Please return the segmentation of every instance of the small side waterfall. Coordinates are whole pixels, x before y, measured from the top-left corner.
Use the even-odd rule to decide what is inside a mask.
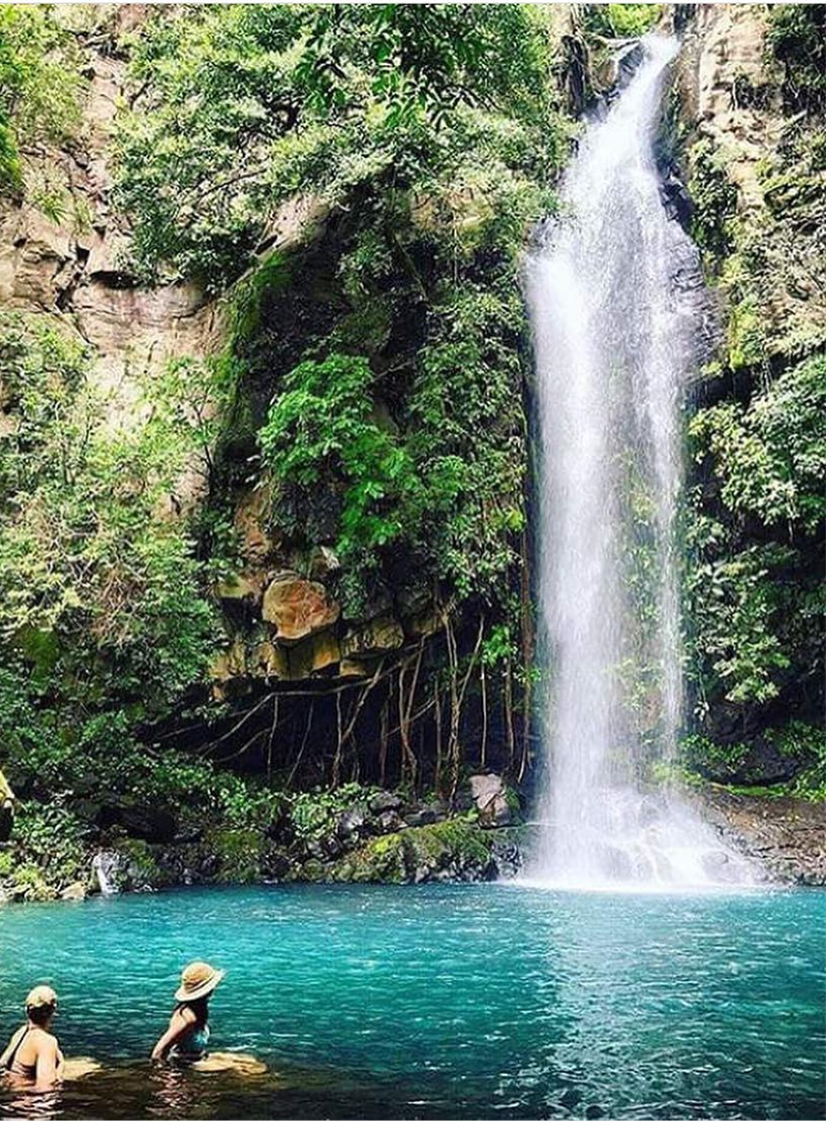
[[[104,896],[111,896],[119,893],[120,887],[118,880],[118,874],[120,867],[120,858],[116,852],[103,849],[100,849],[95,855],[92,860],[91,866],[93,883],[96,882],[100,892]]]
[[[528,295],[534,331],[541,429],[540,633],[551,684],[546,723],[549,770],[540,820],[544,829],[532,876],[561,885],[596,887],[622,883],[683,886],[743,877],[741,866],[683,802],[642,782],[647,760],[672,760],[682,708],[675,516],[681,481],[680,411],[686,379],[696,365],[702,314],[697,298],[698,261],[696,248],[663,206],[654,153],[665,74],[677,51],[676,41],[654,36],[644,39],[641,65],[602,119],[589,127],[563,184],[560,216],[548,225],[528,267]]]

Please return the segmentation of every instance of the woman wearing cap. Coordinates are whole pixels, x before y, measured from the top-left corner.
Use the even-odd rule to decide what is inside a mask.
[[[6,1070],[9,1080],[18,1083],[33,1083],[39,1091],[53,1088],[63,1077],[64,1058],[55,1037],[48,1031],[57,1008],[57,997],[53,989],[45,984],[33,988],[26,999],[27,1023],[16,1031],[0,1059],[0,1066]]]
[[[171,1016],[168,1028],[153,1049],[152,1058],[156,1060],[171,1058],[180,1061],[194,1063],[206,1057],[210,1032],[208,1021],[208,1000],[224,976],[224,971],[215,969],[206,962],[196,961],[185,967],[181,976],[181,984],[175,994],[178,1004]]]

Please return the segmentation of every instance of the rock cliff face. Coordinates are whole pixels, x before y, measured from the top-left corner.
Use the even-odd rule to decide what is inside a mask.
[[[698,133],[725,153],[729,175],[738,187],[740,211],[757,210],[762,204],[762,193],[756,167],[768,148],[778,143],[781,127],[738,95],[747,83],[752,89],[765,84],[765,47],[766,17],[758,4],[698,5],[695,23],[687,32],[681,70],[687,118],[695,120]]]
[[[708,811],[767,863],[770,873],[822,884],[823,869],[817,844],[823,809],[806,801],[823,789],[823,700],[822,647],[806,608],[822,607],[822,524],[815,516],[820,489],[803,468],[823,467],[825,447],[817,409],[807,418],[805,405],[823,401],[822,352],[826,338],[824,208],[826,180],[823,170],[824,107],[821,80],[825,33],[822,8],[726,4],[697,6],[683,29],[684,43],[677,74],[678,137],[692,200],[691,230],[703,250],[707,280],[718,309],[719,340],[714,359],[693,391],[689,428],[694,458],[689,485],[694,522],[714,531],[709,542],[698,541],[698,580],[690,606],[702,651],[691,688],[704,753],[689,760],[704,777],[754,796],[711,792]],[[775,468],[754,487],[757,451]],[[765,415],[784,422],[777,436],[755,423]],[[790,499],[782,515],[767,502],[773,490]],[[715,605],[715,591],[726,592],[725,602]],[[754,680],[743,674],[751,662]]]
[[[110,148],[117,107],[129,97],[125,75],[126,59],[115,54],[118,38],[143,16],[139,6],[104,6],[99,34],[79,38],[85,61],[80,131],[64,148],[45,147],[26,154],[30,181],[49,180],[57,186],[59,206],[49,215],[27,198],[0,203],[0,302],[4,308],[50,315],[93,347],[95,356],[89,377],[107,396],[110,426],[127,425],[141,395],[136,376],[157,371],[168,360],[182,356],[200,357],[217,347],[221,335],[216,310],[194,283],[179,283],[153,289],[138,286],[125,269],[123,252],[128,236],[127,219],[114,213],[110,198],[112,184]]]
[[[746,856],[754,861],[773,882],[826,887],[826,805],[793,798],[765,796],[744,796],[711,789],[706,791],[701,798],[701,806],[705,819],[714,826]]]
[[[227,341],[220,306],[194,282],[175,282],[155,287],[141,286],[128,269],[129,219],[112,208],[112,140],[118,107],[136,99],[135,83],[129,84],[122,36],[138,28],[148,12],[144,5],[102,6],[93,31],[77,36],[85,61],[80,130],[65,146],[44,148],[26,154],[30,183],[48,180],[59,187],[59,214],[47,214],[27,196],[0,201],[0,306],[8,310],[47,315],[67,334],[76,334],[91,347],[90,385],[106,399],[106,427],[114,433],[152,410],[146,395],[147,383],[173,359],[214,357]],[[214,592],[226,615],[229,643],[213,665],[215,698],[248,693],[260,681],[362,676],[375,671],[375,660],[391,655],[441,626],[427,611],[427,594],[404,597],[405,628],[390,592],[376,599],[360,619],[344,618],[339,603],[325,588],[341,571],[333,549],[322,544],[297,556],[268,522],[269,494],[267,484],[236,492],[234,521],[242,555],[237,579],[219,584]],[[314,199],[299,197],[275,213],[259,246],[260,255],[309,245],[322,228],[325,213]],[[208,488],[200,464],[192,467],[175,487],[175,509],[195,505]]]
[[[826,260],[826,248],[819,219],[822,212],[823,176],[817,162],[807,162],[806,140],[816,143],[822,124],[816,111],[808,115],[790,99],[782,63],[774,55],[769,41],[770,12],[759,4],[697,5],[695,18],[687,27],[678,78],[683,120],[689,131],[688,162],[696,187],[699,163],[710,152],[736,194],[736,222],[742,230],[742,246],[758,246],[765,259],[755,268],[760,274],[758,295],[768,354],[796,356],[826,342],[826,301],[820,281]],[[737,280],[730,277],[723,285],[730,294]],[[799,131],[807,135],[799,145]]]

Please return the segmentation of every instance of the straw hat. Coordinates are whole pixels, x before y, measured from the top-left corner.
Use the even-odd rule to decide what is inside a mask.
[[[39,1009],[47,1007],[55,1008],[57,1005],[57,996],[54,990],[49,986],[44,984],[36,986],[30,991],[25,1002],[26,1009]]]
[[[194,1001],[212,992],[225,976],[225,971],[217,970],[207,963],[202,961],[194,961],[183,970],[181,977],[181,985],[175,994],[175,999],[180,1002]]]

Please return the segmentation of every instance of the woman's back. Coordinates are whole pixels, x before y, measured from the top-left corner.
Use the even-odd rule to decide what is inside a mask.
[[[56,1066],[63,1060],[55,1037],[40,1028],[27,1024],[20,1027],[13,1035],[0,1061],[0,1065],[12,1076],[27,1081],[37,1080],[39,1062],[43,1059]]]
[[[0,1060],[0,1067],[4,1067],[9,1078],[21,1082],[34,1082],[40,1090],[54,1086],[62,1077],[63,1059],[56,1038],[48,1031],[57,1008],[57,996],[49,985],[38,985],[29,993],[25,1003],[28,1022],[15,1032]]]
[[[181,1014],[182,1019],[186,1021],[187,1026],[182,1035],[174,1046],[171,1053],[174,1057],[190,1061],[196,1061],[201,1059],[206,1055],[210,1034],[210,1030],[204,1010],[181,1005],[175,1011]]]

